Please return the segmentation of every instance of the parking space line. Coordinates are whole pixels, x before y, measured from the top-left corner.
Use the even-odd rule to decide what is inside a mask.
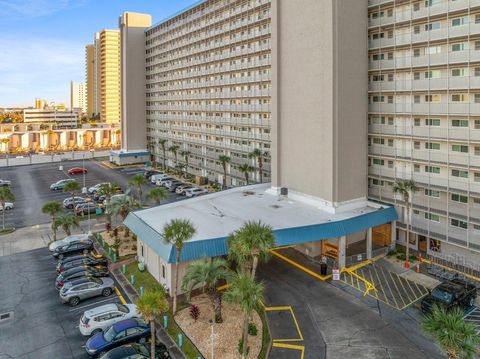
[[[390,293],[391,297],[392,297],[395,304],[395,306],[398,310],[399,306],[396,300],[394,295],[387,278],[386,277],[385,273],[382,267],[380,267],[380,271],[382,272],[382,275],[384,278]]]
[[[377,285],[375,285],[373,278],[372,272],[370,271],[368,271],[370,278],[370,282],[373,284],[376,289]],[[374,298],[379,299],[378,290],[373,292],[375,293],[375,294]]]
[[[412,297],[410,297],[409,293],[405,286],[404,287],[403,281],[406,281],[408,284],[408,280],[399,276],[398,277],[398,278],[406,296],[408,299],[409,303],[411,303],[416,300],[415,299],[416,296]]]
[[[376,271],[374,267],[372,267],[372,269],[376,276],[378,280],[379,286],[378,284],[379,288],[378,287],[379,291],[383,294],[384,299],[383,300],[384,303],[389,304],[389,301],[387,297],[385,292],[385,288],[381,280],[377,270]]]
[[[322,281],[324,281],[332,277],[331,273],[330,275],[323,276],[317,273],[316,273],[309,269],[296,262],[281,254],[277,252],[273,249],[274,250],[270,250],[270,253],[290,264],[294,266],[312,276]]]
[[[114,298],[109,298],[91,303],[82,306],[71,308],[73,309],[69,309],[69,312],[77,311],[82,309],[85,308],[96,305],[102,303],[111,301],[112,302],[116,301],[117,297],[112,297]]]
[[[296,345],[280,343],[272,343],[272,347],[275,347],[288,349],[292,349],[300,351],[300,358],[303,359],[304,357],[304,355],[305,347],[300,345]]]
[[[120,292],[116,286],[115,289],[114,287],[115,292],[120,300],[122,304],[126,304],[127,302],[125,300],[123,296]]]
[[[399,300],[400,302],[400,299],[403,303],[403,306],[407,305],[400,290],[395,280],[394,274],[391,272],[389,272],[390,278],[391,278],[393,283],[395,287],[396,293],[398,294]]]

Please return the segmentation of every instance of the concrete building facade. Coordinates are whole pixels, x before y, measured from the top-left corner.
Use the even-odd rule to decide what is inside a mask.
[[[70,111],[77,111],[81,113],[87,113],[87,105],[86,96],[87,98],[86,84],[81,82],[77,82],[71,81],[70,86]]]
[[[455,253],[477,262],[480,251],[480,0],[387,1],[383,0],[370,0],[368,10],[369,28],[368,32],[369,40],[369,113],[368,118],[369,140],[369,197],[383,202],[395,204],[401,217],[398,230],[399,241],[405,244],[404,213],[402,200],[392,193],[392,184],[399,179],[413,179],[421,189],[413,195],[412,233],[409,244],[412,248],[433,253]]]
[[[86,105],[87,109],[86,112],[88,116],[92,116],[96,113],[95,100],[95,73],[95,46],[92,44],[88,44],[85,49],[85,71],[86,101]]]
[[[79,120],[80,113],[76,111],[61,111],[54,109],[47,108],[49,109],[23,109],[23,115],[24,123],[35,123],[47,125],[51,124],[61,128],[73,127],[77,127]]]
[[[101,101],[101,107],[100,115],[101,121],[111,123],[120,121],[120,32],[117,30],[109,30],[105,29],[100,32],[100,81],[101,93],[100,97]]]

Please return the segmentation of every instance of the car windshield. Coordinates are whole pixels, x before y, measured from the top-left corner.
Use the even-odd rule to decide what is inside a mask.
[[[449,293],[437,288],[432,291],[431,294],[433,297],[444,302],[449,303],[452,301],[453,297],[452,293]]]
[[[116,305],[118,310],[124,313],[128,313],[129,311],[128,307],[124,305],[120,304],[117,303]]]
[[[117,333],[114,328],[114,326],[111,326],[104,334],[104,338],[107,342],[111,342],[115,337]]]

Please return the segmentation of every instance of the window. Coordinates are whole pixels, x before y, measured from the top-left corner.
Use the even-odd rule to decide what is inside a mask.
[[[452,27],[464,25],[469,23],[469,17],[467,16],[462,16],[464,17],[457,18],[452,20],[451,25],[452,23]]]
[[[429,7],[437,5],[441,3],[443,1],[441,0],[426,0],[425,3],[425,7]]]
[[[452,169],[451,174],[455,177],[466,178],[470,177],[468,175],[468,171]]]
[[[440,78],[441,76],[441,71],[439,70],[433,70],[429,71],[426,71],[425,74],[425,78]]]
[[[418,72],[414,72],[413,76],[414,78],[414,80],[420,80],[420,73]]]
[[[466,196],[452,193],[451,196],[451,200],[457,202],[466,204],[467,202],[468,204],[468,197]]]
[[[480,120],[475,120],[474,124],[474,128],[476,129],[480,129]]]
[[[473,226],[474,230],[479,231],[480,231],[480,225],[474,224]]]
[[[474,175],[474,181],[476,182],[480,182],[480,174],[479,172],[475,172]]]
[[[414,149],[418,149],[416,150],[420,149],[420,142],[418,141],[414,141]]]
[[[452,94],[451,96],[452,102],[467,102],[469,98],[469,95],[467,94]]]
[[[392,139],[388,139],[388,145],[389,147],[393,147],[394,143],[394,140]],[[479,150],[480,152],[480,148],[479,146]]]
[[[480,41],[476,40],[474,44],[475,44],[475,50],[480,50]]]
[[[420,103],[420,96],[418,95],[414,95],[414,103]]]
[[[416,25],[415,24],[413,33],[415,34],[419,34],[420,32],[420,25]]]
[[[394,165],[394,162],[392,161],[388,161],[388,168],[393,169]]]
[[[372,100],[374,101],[372,102],[384,102],[384,96],[373,96]]]
[[[393,117],[388,117],[388,125],[394,125],[394,121]]]
[[[480,103],[480,93],[476,93],[475,95],[474,93],[474,102],[476,103]]]
[[[372,184],[373,186],[384,187],[384,182],[383,180],[373,179],[372,180]]]
[[[425,144],[425,148],[427,149],[434,150],[440,150],[440,143],[436,143],[426,142]]]
[[[437,103],[441,101],[441,96],[439,95],[425,95],[425,102],[435,102]]]
[[[452,71],[451,72],[453,77],[459,77],[468,76],[468,70],[463,68],[459,69],[452,69]]]
[[[414,126],[420,126],[420,119],[419,118],[415,118],[414,121]]]
[[[393,102],[393,96],[388,96],[387,98],[387,102],[390,104],[394,103]]]
[[[480,67],[475,67],[474,70],[474,76],[478,77],[479,75],[480,77]]]
[[[452,53],[453,52],[463,51],[468,49],[468,44],[466,43],[458,43],[456,44],[452,44],[451,49]]]
[[[384,54],[382,53],[380,54],[374,54],[372,58],[373,58],[373,61],[384,60]]]
[[[425,31],[428,31],[440,29],[440,22],[433,22],[435,23],[430,23],[425,25]]]
[[[162,264],[162,278],[164,278],[165,280],[166,276],[166,270],[165,265]]]
[[[372,39],[375,40],[384,38],[384,34],[383,32],[381,33],[375,33],[372,35]]]
[[[425,172],[437,174],[440,174],[440,167],[430,166],[425,166]]]
[[[384,17],[384,12],[382,11],[378,12],[376,12],[372,13],[372,19],[375,19]]]
[[[434,214],[430,213],[425,213],[424,215],[425,219],[436,222],[440,222],[440,218],[439,215]]]
[[[474,155],[479,156],[480,156],[480,146],[475,146],[474,149]]]
[[[414,172],[420,172],[420,165],[416,164],[414,164]]]
[[[440,192],[435,190],[426,189],[424,190],[425,196],[427,196],[436,198],[440,198]]]
[[[373,138],[373,143],[376,144],[380,145],[384,145],[384,139],[382,138]]]
[[[468,147],[467,145],[452,145],[452,151],[457,152],[467,153],[469,152]]]
[[[375,82],[380,81],[384,81],[384,75],[374,75],[372,78],[373,81]]]
[[[440,119],[427,119],[429,118],[425,119],[425,125],[428,126],[440,126]]]
[[[453,120],[452,121],[452,127],[469,127],[469,125],[468,120],[465,120],[455,119]]]
[[[375,165],[384,166],[384,160],[382,159],[377,158],[373,158],[372,163]]]
[[[420,57],[420,49],[416,48],[418,49],[414,49],[414,57]]]
[[[452,218],[450,221],[451,226],[456,227],[463,229],[467,229],[468,227],[468,226],[467,222],[460,220]]]
[[[480,207],[480,198],[475,198],[474,196],[473,201],[474,206],[479,207]]]

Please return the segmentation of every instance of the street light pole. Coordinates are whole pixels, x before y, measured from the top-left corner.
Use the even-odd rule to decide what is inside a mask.
[[[85,158],[85,154],[83,154],[82,160],[83,176],[83,186],[85,189],[85,163],[84,165]]]
[[[209,321],[211,328],[211,337],[210,335],[211,343],[211,359],[214,359],[214,336],[215,338],[214,331],[214,324],[213,320],[210,319]]]

